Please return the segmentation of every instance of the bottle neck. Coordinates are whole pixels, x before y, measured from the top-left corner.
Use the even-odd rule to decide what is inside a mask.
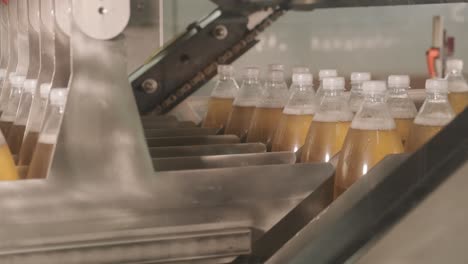
[[[362,86],[363,82],[359,81],[354,81],[352,82],[351,83],[351,92],[362,91]]]
[[[364,105],[365,103],[374,104],[385,104],[385,94],[383,93],[379,93],[377,94],[366,94],[364,98]]]
[[[429,102],[434,102],[438,103],[443,102],[448,102],[448,95],[447,93],[433,92],[427,92],[426,97],[426,101]]]
[[[453,69],[447,72],[447,76],[459,77],[463,77],[462,72],[462,71],[455,69]]]
[[[252,78],[248,78],[244,79],[244,85],[251,85],[258,84],[259,82],[258,78],[254,77],[256,78],[250,77]]]
[[[307,84],[295,82],[293,82],[292,85],[296,90],[296,91],[300,91],[304,92],[309,91],[314,91],[313,89],[313,85],[311,84]]]
[[[234,79],[235,78],[231,75],[227,74],[220,74],[219,76],[219,80],[222,81],[226,81]]]
[[[388,92],[388,94],[391,98],[392,96],[397,97],[402,97],[407,96],[408,92],[407,91],[408,87],[402,86],[392,86],[394,87],[389,87]]]

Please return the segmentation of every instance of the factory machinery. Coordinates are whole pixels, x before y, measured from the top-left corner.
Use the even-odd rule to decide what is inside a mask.
[[[333,203],[333,164],[295,164],[295,153],[266,153],[265,145],[258,143],[243,143],[235,136],[217,135],[218,131],[163,115],[215,75],[217,64],[231,63],[259,41],[256,36],[285,12],[352,6],[442,3],[467,1],[359,1],[307,1],[303,0],[239,1],[212,0],[220,7],[202,21],[190,25],[187,30],[128,77],[125,38],[127,25],[133,18],[130,0],[12,0],[1,3],[1,66],[7,72],[38,72],[38,84],[52,82],[52,88],[69,87],[69,98],[48,179],[0,183],[0,263],[16,264],[135,263],[265,263],[269,264],[304,263],[467,263],[468,230],[465,225],[468,214],[464,202],[468,197],[468,109],[462,113],[430,142],[414,154],[388,156]]]

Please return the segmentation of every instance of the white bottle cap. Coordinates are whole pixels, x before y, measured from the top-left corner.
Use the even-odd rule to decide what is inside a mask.
[[[408,88],[410,85],[410,77],[407,75],[392,75],[388,77],[388,86],[391,87],[401,87]]]
[[[383,81],[365,81],[363,84],[362,89],[364,94],[382,94],[386,92],[387,86],[386,88],[386,83]]]
[[[294,67],[292,71],[293,73],[293,75],[297,73],[310,73],[310,71],[308,67],[298,66],[296,67]]]
[[[21,75],[17,75],[13,73],[11,73],[9,78],[10,84],[15,87],[21,87],[23,84],[26,78],[26,77]]]
[[[352,83],[353,82],[362,82],[371,80],[371,73],[367,72],[352,72],[350,78]]]
[[[323,79],[323,85],[322,85],[324,90],[344,90],[345,86],[345,79],[342,77],[331,77]]]
[[[234,67],[231,65],[218,65],[218,74],[224,75],[227,76],[232,76],[234,72]]]
[[[44,99],[48,98],[49,96],[50,91],[51,87],[51,84],[49,83],[44,83],[40,85],[40,97]]]
[[[68,93],[68,89],[66,88],[55,88],[50,90],[50,102],[52,105],[56,105],[61,106],[65,105]]]
[[[280,82],[284,81],[284,72],[279,70],[274,70],[270,72],[269,80],[275,82]]]
[[[313,81],[313,77],[312,74],[308,73],[295,73],[294,75],[293,73],[292,79],[294,84],[303,85],[312,85]]]
[[[35,79],[28,79],[24,81],[24,86],[23,84],[24,90],[24,92],[34,94],[37,84],[37,80]]]
[[[269,64],[268,69],[270,71],[284,71],[285,69],[284,65],[282,64]]]
[[[458,59],[448,59],[446,63],[446,70],[449,71],[455,70],[458,71],[462,71],[464,65],[462,60]]]
[[[434,79],[430,79],[426,80],[426,91],[430,93],[448,93],[448,84],[447,80],[438,78]]]
[[[324,69],[319,71],[319,80],[321,81],[325,79],[326,78],[333,77],[338,77],[337,70],[333,69]]]
[[[244,68],[244,73],[246,78],[251,79],[258,78],[260,71],[258,67],[251,66],[249,67]]]

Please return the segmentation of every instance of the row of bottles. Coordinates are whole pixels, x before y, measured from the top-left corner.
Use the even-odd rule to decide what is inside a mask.
[[[313,78],[307,68],[294,68],[291,87],[288,91],[284,78],[284,72],[281,67],[269,67],[268,78],[263,86],[259,80],[259,69],[254,67],[246,69],[243,83],[239,89],[233,77],[233,71],[230,65],[230,94],[233,104],[228,103],[221,109],[230,110],[230,114],[224,114],[225,119],[219,119],[213,127],[224,129],[226,134],[235,134],[248,142],[263,142],[273,151],[291,151],[298,152],[301,162],[328,162],[335,158],[338,162],[335,192],[337,196],[389,154],[415,151],[424,144],[453,119],[454,115],[452,108],[457,108],[456,112],[461,112],[468,104],[466,97],[466,83],[461,74],[460,61],[448,61],[449,69],[446,80],[436,79],[427,80],[426,87],[427,97],[418,114],[415,104],[409,97],[410,77],[403,75],[393,75],[388,77],[388,83],[380,81],[370,81],[371,77],[370,73],[352,73],[351,78],[352,87],[349,98],[345,94],[345,79],[337,76],[336,71],[326,70],[321,72],[320,87],[316,94],[313,88]],[[450,89],[450,95],[448,87],[453,85],[453,79],[460,83],[456,89]],[[217,112],[217,108],[209,107],[208,117],[212,111]],[[459,103],[458,109],[454,102]]]

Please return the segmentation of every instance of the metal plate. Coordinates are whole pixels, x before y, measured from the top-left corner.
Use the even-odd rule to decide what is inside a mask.
[[[214,135],[218,134],[219,129],[207,128],[172,128],[174,129],[168,128],[170,129],[154,129],[146,130],[144,131],[146,139],[147,138],[170,137],[178,137],[191,136],[210,135]]]
[[[174,116],[168,116],[170,115],[162,116],[153,115],[150,115],[146,116],[141,116],[141,118],[142,122],[153,121],[177,121],[177,118]]]
[[[149,147],[159,147],[182,146],[208,145],[231,144],[236,144],[241,142],[238,136],[232,135],[210,135],[208,136],[203,136],[181,137],[177,137],[155,138],[151,138],[147,139],[147,143]]]
[[[266,152],[266,145],[259,143],[251,143],[247,144],[237,144],[223,145],[193,146],[171,147],[166,147],[150,148],[149,150],[152,158],[177,157],[199,156],[214,155],[240,154],[245,153],[259,153]]]
[[[165,171],[186,170],[201,169],[222,168],[239,167],[280,164],[294,164],[296,160],[295,154],[290,152],[280,152],[278,153],[266,153],[244,154],[225,155],[213,156],[186,157],[153,159],[153,165],[156,171]]]
[[[178,122],[170,121],[165,121],[167,122],[159,121],[155,121],[153,122],[144,122],[143,125],[144,129],[155,129],[174,128],[183,128],[196,127],[196,125],[194,122],[188,121],[181,121],[183,122],[176,121]]]

